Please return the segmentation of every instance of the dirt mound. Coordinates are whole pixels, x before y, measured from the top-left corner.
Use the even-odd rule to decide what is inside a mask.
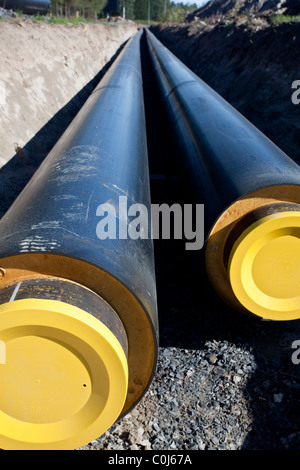
[[[236,108],[285,152],[299,163],[300,159],[300,105],[294,105],[291,98],[293,93],[292,84],[300,78],[299,52],[300,48],[300,23],[292,23],[277,25],[270,25],[262,19],[254,18],[251,24],[247,23],[242,24],[237,21],[230,24],[220,24],[216,26],[187,25],[183,26],[162,25],[151,28],[156,36],[170,49],[190,68]]]
[[[286,0],[284,6],[286,9],[285,13],[289,15],[296,15],[300,14],[300,4],[298,0]]]
[[[298,0],[259,0],[261,1],[253,0],[211,0],[206,4],[188,15],[187,17],[187,21],[192,21],[196,19],[213,19],[225,17],[234,17],[238,14],[247,14],[260,15],[282,13],[293,15],[300,13],[300,6]]]

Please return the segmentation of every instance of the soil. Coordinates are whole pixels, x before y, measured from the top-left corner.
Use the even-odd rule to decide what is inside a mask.
[[[251,21],[244,18],[237,18],[234,22],[202,25],[195,23],[182,26],[176,25],[160,25],[150,28],[164,44],[201,78],[231,104],[295,161],[300,162],[300,105],[292,104],[292,95],[295,90],[292,87],[293,82],[300,79],[300,65],[299,61],[300,41],[300,22],[277,25],[271,25],[262,17],[254,17]]]
[[[300,11],[299,1],[295,0],[216,0],[211,0],[198,9],[193,11],[187,15],[187,20],[192,21],[195,19],[209,19],[209,21],[215,19],[217,22],[221,18],[234,18],[238,15],[247,15],[248,17],[255,16],[262,16],[279,14],[290,15],[298,15]]]
[[[0,167],[14,156],[17,148],[23,148],[47,122],[71,100],[107,64],[118,49],[137,29],[136,24],[129,22],[113,22],[105,24],[81,23],[77,26],[70,25],[52,24],[21,17],[8,20],[2,20],[0,24],[0,48],[1,52],[0,71]]]

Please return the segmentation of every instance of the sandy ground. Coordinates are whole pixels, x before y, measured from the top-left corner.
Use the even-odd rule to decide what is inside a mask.
[[[122,44],[137,31],[137,27],[133,23],[87,24],[82,23],[77,26],[61,25],[52,25],[41,22],[34,22],[30,19],[15,18],[8,21],[0,21],[0,48],[1,52],[0,71],[0,167],[14,156],[17,147],[23,148],[30,139],[98,73],[111,58]]]

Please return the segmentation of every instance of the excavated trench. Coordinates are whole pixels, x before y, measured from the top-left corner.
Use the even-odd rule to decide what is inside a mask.
[[[300,46],[300,23],[289,23],[278,25],[269,25],[261,17],[253,20],[253,25],[231,23],[214,26],[188,25],[183,26],[169,25],[160,25],[151,27],[152,31],[160,40],[167,47],[201,78],[231,104],[266,135],[286,153],[298,163],[300,162],[300,105],[295,105],[292,101],[292,95],[295,90],[291,88],[294,81],[299,80],[300,74],[299,54]]]
[[[278,370],[284,371],[299,380],[299,370],[291,363],[288,351],[280,346],[284,340],[290,344],[300,336],[300,326],[298,321],[292,324],[264,323],[237,313],[222,303],[207,280],[204,264],[204,250],[196,253],[184,250],[184,240],[155,240],[155,255],[160,331],[160,347],[171,349],[173,355],[177,349],[201,350],[207,341],[226,341],[254,346],[257,368],[248,385],[248,398],[255,425],[261,437],[266,432],[266,448],[270,448],[272,440],[276,434],[275,447],[280,441],[280,437],[290,433],[298,427],[297,397],[294,389],[290,388],[281,380],[286,400],[276,409],[265,407],[255,389],[264,378],[266,367],[265,358],[269,359],[268,380],[280,388]],[[199,37],[189,37],[185,29],[159,26],[151,29],[160,40],[178,55],[183,61],[244,114],[290,156],[299,162],[299,108],[291,103],[291,81],[300,78],[300,74],[293,68],[289,69],[278,60],[269,64],[269,72],[262,62],[255,64],[259,56],[258,44],[249,46],[257,36],[244,32],[248,40],[241,43],[241,36],[235,37],[236,33],[222,30]],[[176,152],[166,116],[162,106],[144,38],[142,38],[141,50],[151,187],[152,203],[192,203],[177,163]],[[103,68],[99,74],[57,113],[24,147],[25,153],[17,155],[0,169],[1,216],[4,214],[81,107],[107,68]],[[264,448],[253,433],[245,444],[244,448]],[[245,47],[252,51],[253,64],[245,59]],[[299,43],[300,34],[294,39],[294,31],[290,32],[292,41]],[[229,59],[234,44],[238,54]],[[37,159],[25,160],[27,155],[39,155]],[[156,376],[155,381],[167,381],[166,377]],[[140,418],[140,422],[147,428],[147,419]],[[223,42],[227,33],[228,45]]]

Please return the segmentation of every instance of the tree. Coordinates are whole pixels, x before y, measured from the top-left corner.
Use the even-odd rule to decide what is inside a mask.
[[[178,3],[171,2],[167,11],[166,20],[172,22],[184,22],[187,14],[188,13],[197,9],[198,8],[196,3],[187,4],[183,3],[182,2]]]
[[[118,0],[108,0],[106,5],[104,9],[105,12],[110,14],[111,16],[115,16],[120,15],[120,13],[118,9],[119,8],[118,3],[119,3]]]
[[[105,8],[107,0],[55,0],[55,14],[58,15],[67,17],[75,16],[78,11],[81,17],[88,18],[97,18]]]
[[[136,0],[135,2],[134,9],[134,13],[135,19],[140,20],[146,20],[148,17],[148,0]]]
[[[119,4],[118,10],[120,15],[123,16],[127,19],[133,19],[135,18],[134,11],[134,6],[135,0],[119,0],[118,4]]]
[[[135,0],[134,11],[135,19],[139,20],[144,21],[148,19],[148,2],[150,2],[150,19],[153,21],[157,21],[159,22],[166,21],[183,22],[187,13],[193,11],[197,9],[197,4],[195,3],[188,4],[180,3],[176,3],[172,1],[168,0]]]

